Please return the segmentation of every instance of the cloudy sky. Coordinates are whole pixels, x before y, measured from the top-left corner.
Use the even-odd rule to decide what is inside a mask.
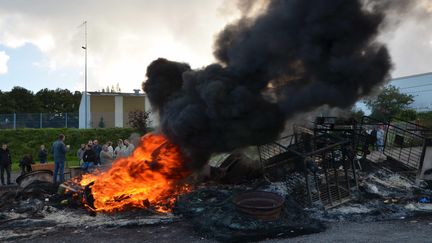
[[[44,88],[54,89],[59,87],[82,91],[84,87],[84,50],[80,48],[84,43],[84,29],[81,25],[84,21],[88,21],[88,76],[89,90],[99,90],[118,83],[124,92],[130,92],[139,86],[145,78],[146,67],[151,61],[159,57],[165,57],[173,60],[189,62],[196,69],[214,61],[212,54],[212,46],[215,35],[228,23],[238,18],[240,14],[232,0],[160,0],[156,1],[146,0],[31,0],[0,0],[0,90],[9,90],[14,86],[21,86],[34,91]],[[381,36],[382,40],[388,43],[395,67],[392,74],[396,77],[432,71],[432,17],[414,18],[408,13],[399,19],[400,24]],[[420,0],[429,3],[421,7],[432,6],[432,0]]]

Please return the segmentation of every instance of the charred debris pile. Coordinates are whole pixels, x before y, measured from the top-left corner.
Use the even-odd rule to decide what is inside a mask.
[[[254,240],[267,237],[286,237],[323,231],[321,222],[336,220],[377,220],[411,216],[415,213],[429,212],[430,193],[427,180],[432,179],[432,153],[429,149],[430,141],[423,128],[403,121],[381,122],[365,117],[360,123],[322,116],[312,123],[293,127],[286,137],[280,135],[293,118],[325,106],[344,109],[350,108],[361,98],[372,95],[388,80],[392,64],[387,46],[379,41],[380,33],[395,22],[387,17],[410,9],[418,1],[356,0],[291,0],[272,0],[268,1],[241,1],[245,6],[239,19],[229,24],[217,35],[213,48],[216,62],[197,70],[192,70],[188,64],[159,58],[148,66],[143,87],[155,112],[160,116],[160,134],[146,134],[132,156],[117,160],[105,174],[88,174],[77,180],[63,184],[59,194],[53,186],[39,180],[29,181],[17,191],[7,192],[1,195],[0,214],[1,240],[12,239],[17,236],[17,228],[26,225],[27,236],[54,229],[53,225],[96,227],[152,224],[171,221],[182,216],[191,220],[199,232],[224,240]],[[183,187],[191,176],[212,178],[203,184]],[[375,129],[385,136],[377,148],[369,135]],[[207,173],[196,175],[203,167]]]
[[[384,148],[380,151],[370,143],[369,130],[381,127],[389,137],[393,130],[402,129],[402,121],[386,123],[366,117],[360,122],[329,117],[320,117],[308,126],[294,126],[290,135],[270,143],[212,157],[208,169],[195,176],[200,178],[200,182],[193,185],[190,190],[177,196],[171,212],[164,214],[144,200],[142,208],[131,207],[122,212],[106,213],[95,213],[90,185],[84,187],[71,180],[59,186],[55,186],[42,176],[36,176],[34,182],[29,179],[21,181],[21,189],[5,192],[0,197],[0,215],[1,229],[11,232],[26,223],[27,237],[46,228],[53,230],[53,225],[68,227],[75,224],[90,227],[122,227],[173,222],[177,220],[186,220],[192,223],[200,234],[226,241],[251,240],[263,239],[271,237],[293,237],[303,234],[317,233],[325,230],[325,224],[335,221],[356,221],[361,222],[402,219],[432,213],[432,191],[427,179],[420,179],[423,168],[412,168],[414,154],[410,155],[410,160],[391,157],[397,147],[402,152],[411,146],[418,147],[418,142],[408,139],[410,132],[422,136],[428,132],[425,128],[412,129],[404,131],[404,144],[389,146],[397,137],[387,138]],[[423,154],[419,158],[426,158],[428,154]],[[80,224],[73,218],[80,218]]]
[[[349,221],[365,222],[385,220],[397,220],[432,214],[432,188],[421,172],[427,170],[428,166],[430,140],[429,129],[407,122],[396,119],[390,122],[385,122],[366,117],[359,121],[334,117],[319,117],[308,125],[296,125],[291,129],[292,133],[268,144],[215,157],[210,161],[210,176],[219,183],[211,183],[179,198],[176,211],[192,221],[199,231],[222,240],[250,240],[269,237],[267,235],[286,237],[323,231],[322,222]],[[265,202],[260,202],[258,198],[272,201],[272,197],[266,191],[282,196],[285,200],[282,214],[270,220],[261,216],[271,214],[271,210],[263,213]],[[374,129],[381,129],[385,138],[382,147],[377,147],[372,133]],[[245,191],[259,194],[245,199],[251,207],[246,209],[239,202],[238,197],[242,197]],[[271,205],[276,206],[278,201],[274,201]]]

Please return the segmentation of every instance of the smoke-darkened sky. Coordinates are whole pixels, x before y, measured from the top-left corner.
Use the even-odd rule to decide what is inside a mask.
[[[162,0],[158,1],[130,0],[117,1],[111,0],[78,0],[74,1],[58,0],[36,0],[32,1],[18,0],[0,0],[0,90],[8,90],[17,85],[36,91],[43,88],[68,88],[72,90],[83,90],[84,53],[81,47],[84,42],[84,30],[78,27],[83,21],[88,20],[89,82],[89,90],[98,90],[119,83],[122,91],[129,91],[140,86],[145,77],[146,68],[151,61],[159,57],[164,57],[176,61],[188,62],[192,68],[202,67],[215,61],[213,54],[213,45],[216,34],[228,23],[233,21],[241,15],[234,1],[224,0]],[[391,57],[395,65],[391,75],[395,77],[431,71],[432,55],[432,0],[418,0],[415,9],[397,15],[393,18],[399,25],[389,28],[380,38],[388,44]],[[422,15],[419,18],[419,8]]]
[[[147,79],[143,86],[154,109],[159,112],[161,131],[172,141],[180,146],[187,156],[191,158],[193,166],[200,167],[213,153],[224,152],[252,145],[264,144],[275,139],[284,128],[285,123],[297,115],[312,111],[325,105],[334,108],[349,109],[361,98],[376,94],[379,89],[387,83],[392,71],[391,55],[385,43],[381,41],[397,35],[398,25],[407,23],[400,19],[413,13],[413,21],[427,21],[429,13],[426,8],[418,9],[420,1],[362,0],[275,0],[260,1],[266,6],[253,4],[249,1],[241,1],[242,16],[238,21],[228,24],[217,36],[214,46],[214,54],[218,62],[197,70],[191,70],[188,64],[158,58],[147,69]]]

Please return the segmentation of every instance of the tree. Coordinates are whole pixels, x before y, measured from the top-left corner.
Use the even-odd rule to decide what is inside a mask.
[[[16,86],[10,92],[4,92],[0,91],[0,114],[25,113],[38,113],[40,112],[61,115],[64,113],[78,112],[81,97],[81,93],[78,91],[72,92],[66,89],[62,89],[50,90],[46,88],[39,91],[35,94],[31,91],[24,88]]]
[[[0,102],[0,113],[15,113],[13,112],[22,113],[35,113],[40,112],[40,102],[37,100],[32,91],[26,89],[22,87],[16,86],[10,91],[8,92],[1,93]]]
[[[98,124],[98,127],[101,128],[105,128],[105,125],[103,117],[101,115],[100,120]]]
[[[78,112],[80,100],[81,100],[81,93],[77,91],[73,93],[66,89],[62,89],[50,90],[45,88],[36,93],[36,96],[40,103],[42,112],[58,114],[68,112]]]
[[[365,114],[361,109],[357,109],[353,108],[349,113],[349,117],[352,118],[353,118],[358,122],[360,122]]]
[[[10,114],[15,112],[15,100],[9,98],[8,92],[1,92],[0,90],[0,114]]]
[[[136,129],[144,133],[148,132],[151,123],[150,116],[150,111],[147,112],[139,110],[134,110],[136,111],[129,112],[128,116],[129,120],[128,123],[131,127]]]
[[[36,93],[36,97],[37,97],[41,104],[41,108],[42,112],[49,112],[54,113],[58,110],[59,110],[57,98],[56,100],[55,90],[50,90],[46,88],[44,89],[42,89]]]
[[[374,99],[366,101],[366,104],[372,111],[371,117],[381,120],[386,121],[390,120],[392,117],[396,117],[405,114],[408,109],[409,111],[409,105],[413,103],[415,97],[412,95],[401,93],[397,87],[391,85],[387,87]],[[411,116],[414,113],[410,112]]]

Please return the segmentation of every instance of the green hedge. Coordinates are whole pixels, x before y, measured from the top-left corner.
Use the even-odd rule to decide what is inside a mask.
[[[44,144],[48,151],[48,161],[53,161],[51,153],[51,145],[57,138],[59,134],[63,133],[66,137],[65,144],[70,145],[71,149],[67,154],[68,165],[74,165],[78,164],[78,160],[76,157],[76,153],[81,143],[87,143],[87,141],[97,139],[101,145],[102,144],[108,141],[112,141],[115,145],[118,139],[124,139],[129,138],[132,133],[139,133],[135,129],[127,128],[116,128],[94,129],[65,129],[48,128],[44,129],[21,129],[11,130],[13,129],[0,130],[0,143],[7,143],[11,152],[13,163],[14,163],[13,168],[16,169],[18,162],[24,154],[32,154],[35,161],[39,161],[37,155],[41,144]]]

